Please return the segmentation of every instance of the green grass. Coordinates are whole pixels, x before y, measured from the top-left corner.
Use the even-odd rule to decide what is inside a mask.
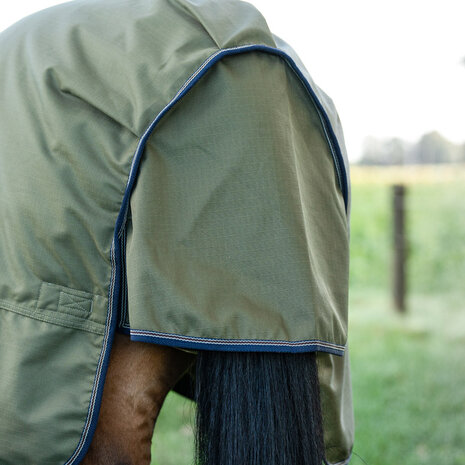
[[[462,295],[412,295],[409,300],[409,311],[407,315],[398,315],[393,312],[386,295],[376,292],[356,292],[351,296],[350,337],[352,376],[356,429],[355,451],[369,464],[384,465],[398,464],[409,465],[465,465],[465,372],[463,368],[465,356],[465,303]],[[351,463],[363,463],[356,455]]]
[[[193,462],[194,440],[193,430],[194,422],[194,403],[187,399],[173,392],[167,396],[157,421],[152,442],[152,465],[191,465]]]
[[[353,187],[353,203],[351,229],[351,274],[349,343],[350,347],[356,430],[355,453],[350,464],[390,465],[465,465],[465,200],[465,185],[455,184],[410,185],[407,198],[407,217],[409,250],[407,315],[398,315],[391,308],[389,291],[391,246],[390,192],[387,187],[374,185],[358,185]],[[175,394],[170,394],[162,410],[154,435],[152,465],[192,465],[193,437],[193,404]]]
[[[434,293],[464,290],[465,264],[465,183],[414,184],[408,187],[406,198],[406,230],[409,253],[407,265],[407,281],[409,289],[413,292]],[[351,223],[351,256],[350,283],[351,289],[382,288],[389,288],[391,276],[392,240],[391,194],[389,186],[367,184],[353,186],[352,193],[353,197]]]
[[[435,185],[416,185],[411,187],[407,205],[407,214],[409,233],[408,237],[410,248],[409,280],[414,291],[433,292],[448,292],[452,289],[465,292],[465,185],[457,183],[447,183]]]

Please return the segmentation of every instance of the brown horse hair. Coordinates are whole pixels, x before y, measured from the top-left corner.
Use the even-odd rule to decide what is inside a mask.
[[[151,442],[154,426],[160,409],[167,394],[195,361],[194,355],[169,347],[133,341],[128,336],[116,333],[113,343],[96,430],[89,448],[81,465],[149,465],[151,460]]]

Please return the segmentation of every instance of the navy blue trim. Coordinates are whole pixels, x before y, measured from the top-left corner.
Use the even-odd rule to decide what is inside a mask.
[[[185,84],[170,102],[166,105],[149,126],[141,138],[135,153],[122,205],[122,210],[124,213],[117,223],[117,231],[121,226],[122,220],[125,219],[129,201],[142,155],[147,141],[152,133],[155,127],[166,113],[193,87],[210,68],[224,56],[258,50],[277,55],[283,58],[291,67],[305,86],[323,119],[327,130],[331,139],[330,144],[332,153],[334,148],[335,163],[337,171],[340,172],[341,190],[344,198],[346,213],[348,206],[348,185],[343,156],[336,136],[332,127],[328,116],[321,103],[317,97],[310,84],[291,57],[281,50],[270,46],[254,44],[242,46],[226,49],[222,49],[210,56],[186,82]]]
[[[140,163],[146,144],[154,129],[163,117],[207,72],[212,66],[225,56],[248,52],[257,50],[277,55],[283,58],[290,66],[297,75],[306,88],[315,104],[321,118],[326,134],[332,139],[328,141],[341,185],[340,185],[345,204],[346,212],[348,205],[348,190],[347,175],[341,150],[327,114],[308,81],[291,57],[282,50],[269,46],[257,44],[251,44],[225,49],[220,49],[205,60],[195,72],[189,77],[181,88],[168,104],[162,109],[143,134],[136,149],[128,178],[127,184],[115,230],[115,235],[120,239],[125,225],[130,198]],[[250,341],[250,345],[244,345],[238,341],[225,344],[218,340],[217,344],[211,343],[210,348],[218,350],[240,350],[261,350],[289,352],[320,351],[343,355],[344,350],[328,346],[322,341],[316,342],[306,341],[301,345],[286,345],[277,343],[276,345]],[[160,344],[191,348],[206,348],[206,342],[190,342],[178,340],[170,340],[163,337],[152,335],[136,335],[131,332],[131,337],[135,340],[143,340]],[[125,272],[122,269],[118,275]],[[118,246],[121,240],[117,240]]]
[[[288,63],[304,85],[311,96],[316,106],[318,111],[324,120],[323,124],[328,132],[331,140],[329,142],[333,158],[336,157],[333,161],[335,163],[339,181],[344,200],[346,215],[348,211],[348,199],[349,195],[348,186],[348,182],[344,159],[339,143],[327,114],[324,108],[307,79],[291,57],[283,51],[272,47],[260,46],[262,50],[279,55]]]
[[[84,457],[89,447],[96,429],[101,403],[103,392],[104,383],[109,363],[110,356],[117,320],[118,313],[117,311],[120,292],[121,273],[117,271],[121,269],[120,262],[120,244],[115,235],[114,238],[114,253],[115,267],[114,288],[113,295],[109,303],[112,307],[110,316],[109,331],[106,348],[104,356],[103,364],[101,369],[99,383],[97,387],[97,393],[95,399],[95,403],[94,412],[85,443],[77,459],[78,464]],[[111,291],[111,283],[110,285],[110,293]]]
[[[340,346],[329,344],[322,341],[308,341],[250,340],[237,340],[211,339],[197,337],[168,335],[161,335],[155,332],[131,330],[131,340],[157,344],[162,345],[197,350],[204,350],[250,352],[277,352],[296,353],[320,351],[340,356],[344,356],[344,348]]]
[[[119,242],[116,238],[116,231],[112,243],[111,251],[112,273],[109,288],[109,303],[107,313],[107,320],[105,328],[105,332],[102,344],[101,353],[94,378],[94,382],[85,423],[78,445],[72,455],[64,464],[69,465],[80,463],[86,454],[91,443],[97,424],[102,399],[104,382],[109,362],[111,349],[115,330],[117,322],[117,305],[119,297],[121,277],[117,270],[121,269],[120,256],[121,251],[119,246]]]
[[[109,304],[104,339],[102,345],[101,354],[94,379],[94,383],[84,427],[77,447],[65,465],[71,465],[81,462],[87,452],[93,437],[97,423],[114,334],[117,324],[117,320],[121,291],[121,285],[123,269],[120,237],[125,226],[130,197],[137,175],[138,168],[147,142],[155,127],[163,117],[201,78],[210,68],[224,56],[258,50],[280,56],[289,64],[305,86],[323,119],[322,123],[330,137],[329,143],[336,167],[347,213],[348,201],[348,184],[344,161],[339,144],[327,114],[309,83],[292,58],[282,50],[269,46],[257,44],[252,44],[225,49],[220,49],[208,58],[186,82],[180,90],[155,118],[140,139],[133,160],[121,206],[115,225],[111,254],[112,266],[112,278],[109,288]],[[220,339],[216,342],[187,341],[157,336],[139,335],[131,334],[131,339],[176,347],[203,350],[213,350],[234,351],[301,352],[320,351],[342,356],[344,351],[328,345],[321,341],[303,341],[303,343],[290,343],[280,344],[278,340],[270,344],[250,341],[250,343],[230,342],[223,344]],[[126,329],[120,328],[121,332],[126,333]]]
[[[121,257],[121,296],[120,303],[118,308],[119,312],[119,316],[118,327],[128,327],[129,320],[128,309],[127,283],[126,278],[126,244],[127,238],[126,229],[124,226],[121,233],[120,245],[121,249],[120,259]]]
[[[125,326],[118,326],[116,329],[117,332],[120,333],[127,335],[130,335],[130,328],[129,328]]]

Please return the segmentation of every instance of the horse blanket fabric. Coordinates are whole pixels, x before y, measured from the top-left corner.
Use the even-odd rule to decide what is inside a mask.
[[[252,5],[236,0],[76,0],[30,16],[0,33],[0,462],[4,465],[68,465],[80,463],[94,434],[114,331],[123,331],[136,340],[194,350],[282,351],[289,352],[318,351],[326,452],[328,463],[348,463],[353,445],[353,420],[347,330],[350,193],[349,170],[340,122],[332,101],[314,82],[292,47],[270,31],[263,16]]]

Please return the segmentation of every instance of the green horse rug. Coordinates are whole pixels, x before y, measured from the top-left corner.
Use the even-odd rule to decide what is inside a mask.
[[[131,339],[189,350],[317,352],[327,463],[349,463],[354,434],[347,334],[350,192],[349,169],[340,121],[331,99],[315,84],[292,47],[270,31],[262,15],[250,4],[234,0],[76,0],[29,16],[0,34],[0,461],[4,465],[78,465],[89,447],[96,424],[114,331],[130,334]]]

